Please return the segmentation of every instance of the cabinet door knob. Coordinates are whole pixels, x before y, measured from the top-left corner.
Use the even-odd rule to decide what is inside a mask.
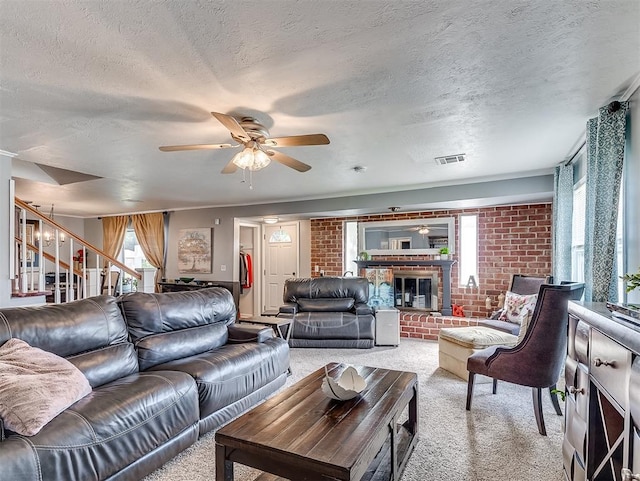
[[[597,367],[604,366],[608,366],[615,367],[615,361],[609,361],[603,360],[599,358],[595,358],[593,364]]]
[[[632,471],[627,468],[623,468],[621,471],[622,479],[622,481],[640,481],[640,474],[636,474],[632,473]]]
[[[570,386],[569,388],[569,392],[572,394],[585,394],[585,389],[583,388],[579,388],[579,389],[573,386]]]

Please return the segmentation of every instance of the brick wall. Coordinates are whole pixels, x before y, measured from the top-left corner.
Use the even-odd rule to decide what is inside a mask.
[[[456,221],[456,252],[454,259],[459,251],[458,220],[459,214],[478,214],[478,276],[479,288],[471,290],[459,286],[457,263],[452,267],[452,303],[463,306],[466,317],[485,318],[489,312],[485,307],[485,301],[488,295],[495,310],[498,295],[507,289],[511,274],[516,273],[527,275],[545,276],[551,274],[551,231],[552,213],[550,204],[529,204],[486,208],[436,211],[317,219],[311,220],[311,266],[319,265],[330,276],[342,274],[343,222],[348,220],[361,222],[446,217],[454,217]],[[402,336],[430,339],[446,319],[436,320],[430,316],[408,312],[402,314]],[[401,266],[402,256],[385,257],[375,256],[376,260],[398,260],[398,269],[411,270]],[[406,256],[415,260],[432,258],[430,256]],[[426,270],[422,267],[413,270]]]

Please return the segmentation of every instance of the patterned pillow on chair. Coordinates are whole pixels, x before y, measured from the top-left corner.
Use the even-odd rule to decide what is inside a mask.
[[[520,314],[523,309],[527,309],[533,313],[537,300],[538,294],[524,295],[516,294],[510,291],[507,291],[505,301],[504,308],[499,318],[501,320],[511,322],[519,325],[521,322]]]

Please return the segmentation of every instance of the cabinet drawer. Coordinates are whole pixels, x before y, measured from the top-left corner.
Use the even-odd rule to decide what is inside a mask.
[[[581,363],[588,365],[589,359],[589,350],[590,326],[583,321],[579,321],[576,326],[574,340],[575,358]]]
[[[578,366],[576,378],[576,389],[574,393],[576,405],[576,411],[580,416],[584,420],[588,419],[588,404],[589,396],[588,392],[589,386],[589,375],[587,366],[583,364],[579,364]]]
[[[587,422],[578,413],[576,404],[571,397],[567,397],[565,405],[565,440],[573,447],[575,455],[584,461],[586,442]]]
[[[578,361],[568,356],[565,361],[564,378],[565,376],[565,385],[568,391],[570,386],[576,386],[576,381],[578,365]]]
[[[588,394],[589,382],[588,369],[586,365],[580,363],[568,357],[565,364],[565,383],[567,392],[567,396],[571,398],[576,404],[576,410],[583,419],[587,419],[588,413]]]
[[[627,349],[598,331],[597,329],[592,329],[591,334],[591,356],[590,370],[593,377],[625,411],[627,408],[627,403],[629,384],[629,378],[631,363],[631,353]]]

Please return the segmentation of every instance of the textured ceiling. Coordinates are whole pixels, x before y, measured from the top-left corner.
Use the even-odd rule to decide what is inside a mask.
[[[474,1],[468,0],[412,1],[343,0],[331,1],[149,1],[0,0],[0,149],[17,154],[20,160],[102,177],[61,186],[17,178],[16,195],[42,205],[53,202],[60,214],[89,215],[195,207],[266,203],[390,191],[547,173],[570,153],[597,109],[625,91],[640,73],[640,3],[636,0],[582,1]],[[228,131],[211,116],[209,111],[256,116],[276,136],[324,132],[332,140],[329,146],[282,148],[285,153],[311,165],[313,170],[302,174],[276,163],[254,174],[252,190],[241,174],[219,174],[236,150],[159,152],[160,145],[231,142]],[[466,153],[466,162],[437,167],[435,156]],[[355,166],[367,167],[363,173],[353,172]]]

